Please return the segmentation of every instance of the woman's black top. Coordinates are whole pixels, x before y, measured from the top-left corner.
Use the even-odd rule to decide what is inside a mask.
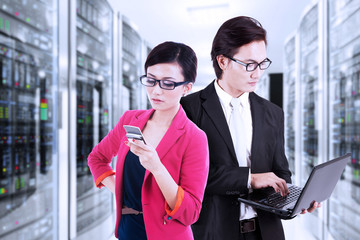
[[[124,165],[123,184],[123,204],[128,207],[132,208],[138,211],[142,211],[141,195],[141,191],[145,173],[145,168],[140,164],[139,157],[129,151],[126,156]],[[118,238],[122,240],[147,240],[143,216],[142,214],[137,215],[131,214],[126,215],[122,215],[118,229]]]

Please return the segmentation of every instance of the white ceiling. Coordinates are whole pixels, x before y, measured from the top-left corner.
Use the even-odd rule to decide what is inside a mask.
[[[282,72],[283,56],[283,46],[285,41],[288,36],[294,33],[299,24],[305,9],[311,5],[314,0],[293,1],[285,0],[186,0],[129,0],[109,0],[114,9],[131,20],[134,25],[138,27],[139,34],[153,46],[165,41],[171,41],[182,42],[193,48],[197,55],[198,59],[198,77],[195,86],[202,87],[208,84],[214,77],[210,55],[211,46],[213,38],[217,30],[224,21],[233,17],[241,15],[245,15],[253,17],[260,21],[268,33],[268,57],[274,62],[267,72],[274,73]]]

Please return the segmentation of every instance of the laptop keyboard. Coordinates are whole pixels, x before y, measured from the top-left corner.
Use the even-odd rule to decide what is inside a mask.
[[[280,193],[276,193],[276,192],[268,196],[264,203],[270,206],[278,208],[281,208],[288,204],[297,200],[303,188],[292,185],[290,186],[289,187],[289,191],[290,193],[286,196],[282,197]]]

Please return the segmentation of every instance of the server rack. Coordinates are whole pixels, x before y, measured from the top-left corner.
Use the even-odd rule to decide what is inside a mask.
[[[57,140],[57,98],[58,66],[57,61],[58,45],[57,30],[58,14],[57,7],[59,2],[55,0],[43,1],[36,0],[22,1],[0,0],[0,7],[0,132],[0,239],[57,239],[58,211],[58,201]]]
[[[318,3],[313,3],[305,10],[298,27],[295,32],[291,34],[285,42],[284,47],[284,91],[285,135],[285,148],[289,163],[289,167],[293,174],[293,181],[299,185],[304,185],[313,167],[322,161],[321,156],[319,154],[321,144],[321,130],[321,106],[320,79],[322,66],[320,65],[321,39],[320,29],[321,19],[320,10],[322,6]],[[323,229],[323,216],[319,210],[306,216],[306,220],[301,223],[318,239],[322,239]]]
[[[300,104],[299,109],[300,115],[299,119],[301,120],[299,135],[300,135],[299,164],[300,170],[299,185],[305,185],[308,178],[313,167],[321,162],[321,155],[319,155],[322,143],[320,141],[322,132],[320,130],[323,123],[320,121],[322,118],[320,95],[321,97],[320,88],[321,81],[319,78],[321,68],[320,61],[320,54],[322,45],[319,41],[320,37],[320,12],[319,3],[314,3],[307,9],[301,19],[298,31],[299,37],[299,72],[298,77],[300,84]],[[310,215],[305,223],[306,228],[310,230],[316,238],[320,239],[322,236],[323,228],[321,211],[316,211]]]
[[[87,164],[87,158],[92,149],[109,131],[112,125],[111,118],[112,108],[113,60],[113,10],[106,0],[97,1],[93,0],[78,0],[75,2],[71,2],[70,9],[72,9],[70,18],[71,34],[70,39],[73,44],[71,49],[70,84],[70,104],[77,107],[70,110],[70,135],[71,148],[70,156],[71,160],[70,187],[70,239],[85,239],[90,236],[97,239],[111,236],[113,232],[113,195],[105,188],[97,189],[94,184],[93,178]]]
[[[330,128],[330,140],[329,147],[330,155],[334,157],[348,152],[352,152],[352,160],[346,168],[329,204],[329,230],[335,239],[360,239],[360,227],[356,223],[360,221],[360,181],[359,177],[360,163],[359,147],[360,141],[360,31],[358,27],[360,23],[360,5],[359,1],[347,1],[329,0],[329,79],[329,110],[331,123]]]
[[[297,35],[293,34],[286,40],[284,50],[284,95],[285,133],[285,144],[286,148],[285,150],[289,165],[290,170],[294,178],[296,166],[295,160],[296,150],[296,143],[295,134],[297,123],[297,116],[296,112],[297,108],[296,99],[297,94],[296,87],[297,89],[296,78],[296,36]]]
[[[334,192],[328,202],[323,204],[322,209],[306,217],[305,225],[313,233],[317,239],[358,239],[360,235],[360,228],[356,224],[359,220],[360,189],[359,178],[359,144],[360,100],[359,96],[360,90],[359,84],[360,58],[360,31],[357,27],[360,22],[360,3],[356,1],[321,0],[308,9],[301,21],[299,29],[299,53],[295,60],[298,72],[295,76],[296,81],[301,85],[299,101],[301,105],[300,115],[298,119],[302,121],[301,127],[295,127],[295,143],[300,137],[301,145],[295,144],[295,154],[301,153],[300,183],[304,182],[312,166],[349,152],[353,155],[352,160],[346,168]],[[287,89],[291,88],[291,83],[284,81]],[[291,96],[287,95],[287,101],[291,102]],[[299,95],[295,86],[295,96]],[[290,112],[291,108],[286,110],[286,115]],[[317,216],[318,220],[314,220],[312,216]],[[309,30],[317,26],[317,30]],[[291,126],[287,120],[287,127]],[[314,16],[316,11],[319,16]],[[301,152],[297,147],[301,146]],[[314,10],[316,6],[318,10]]]
[[[144,71],[143,68],[144,65],[148,55],[151,51],[152,49],[151,45],[147,41],[143,40],[142,47],[142,55],[141,72],[143,74],[145,74],[145,72],[143,72],[142,71]],[[143,109],[148,109],[152,108],[151,104],[147,96],[146,89],[147,88],[140,85],[141,87],[140,108]]]
[[[121,67],[122,71],[121,75],[122,83],[122,105],[123,112],[130,109],[139,109],[141,106],[141,95],[142,97],[141,85],[139,79],[143,71],[142,62],[142,40],[139,34],[136,29],[136,27],[126,16],[122,16],[121,20],[122,24],[122,48],[121,53],[122,65]]]
[[[107,189],[96,189],[88,168],[86,159],[93,146],[103,138],[118,119],[122,112],[131,108],[146,108],[148,103],[144,89],[140,87],[138,79],[141,74],[144,60],[151,48],[141,37],[129,20],[119,14],[114,18],[114,11],[107,1],[85,0],[69,1],[45,0],[30,0],[24,1],[0,0],[0,180],[0,239],[86,239],[90,238],[105,239],[113,234],[115,221],[114,206],[114,197]],[[131,71],[123,72],[123,60],[130,61]],[[131,90],[127,97],[122,94],[123,84]],[[120,90],[114,99],[112,89]],[[122,79],[115,84],[113,79]],[[118,110],[114,115],[113,106]],[[115,41],[120,47],[114,46]],[[114,67],[121,70],[113,71]]]
[[[255,91],[258,95],[268,100],[270,99],[270,78],[268,74],[263,74],[260,79],[258,83],[257,87]]]
[[[300,42],[300,72],[301,92],[303,101],[301,106],[303,118],[302,128],[303,152],[302,156],[303,164],[302,169],[304,170],[301,178],[301,183],[304,184],[312,168],[318,164],[318,132],[316,126],[317,120],[316,109],[320,106],[316,106],[318,78],[318,71],[319,65],[318,61],[314,61],[314,59],[318,59],[318,50],[319,46],[318,41],[318,5],[316,4],[306,13],[301,22],[299,30]]]

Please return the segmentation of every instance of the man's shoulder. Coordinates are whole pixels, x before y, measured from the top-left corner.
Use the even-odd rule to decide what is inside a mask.
[[[196,92],[190,94],[182,98],[181,101],[183,103],[189,103],[191,104],[197,101],[199,101],[204,98],[204,99],[211,96],[212,91],[214,91],[215,90],[214,85],[214,81],[211,82],[211,83],[204,88]]]
[[[277,119],[274,121],[281,121],[281,117],[282,119],[284,115],[283,109],[277,105],[266,99],[259,96],[254,93],[252,93],[250,99],[250,103],[252,110],[263,111],[265,116],[268,118],[272,118]]]
[[[208,86],[203,89],[196,92],[190,94],[184,97],[180,100],[180,103],[186,113],[187,117],[191,120],[195,122],[197,122],[197,121],[201,115],[203,102],[205,101],[209,94],[207,93],[209,88],[210,86],[211,88],[211,84],[208,85]]]
[[[275,111],[282,111],[282,108],[270,101],[258,95],[254,92],[251,92],[249,96],[250,97],[250,101],[255,101],[259,103],[264,105],[267,108],[273,109]]]
[[[198,101],[200,98],[201,92],[204,90],[201,90],[190,94],[186,96],[181,98],[181,104],[186,103],[191,103],[195,101]]]
[[[194,120],[193,118],[196,116],[199,111],[201,107],[201,104],[200,91],[198,92],[193,93],[181,98],[180,103],[182,106],[186,114],[189,119]]]

